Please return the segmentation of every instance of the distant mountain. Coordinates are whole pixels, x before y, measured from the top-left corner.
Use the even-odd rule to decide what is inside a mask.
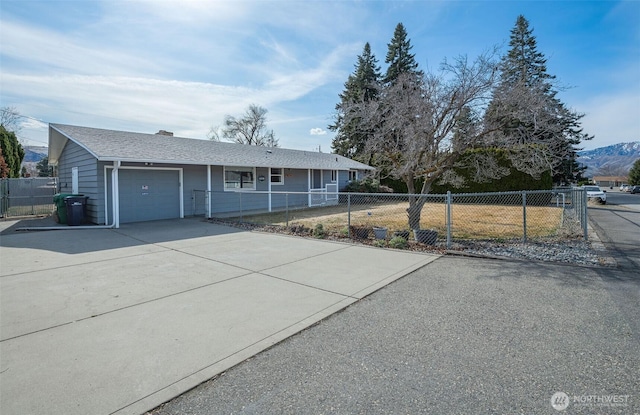
[[[48,148],[41,146],[25,146],[24,148],[25,152],[25,156],[22,162],[33,162],[37,163],[41,161],[44,157],[48,155]]]
[[[584,176],[591,177],[594,175],[609,176],[626,176],[635,161],[640,158],[640,141],[635,142],[621,143],[590,150],[579,151],[577,161],[582,165],[587,166],[587,170]]]

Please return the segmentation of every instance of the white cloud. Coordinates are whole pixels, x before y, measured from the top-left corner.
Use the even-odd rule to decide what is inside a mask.
[[[326,131],[321,128],[313,128],[309,131],[310,135],[326,135],[327,133],[327,131]]]
[[[226,114],[240,112],[252,101],[249,97],[265,95],[264,92],[241,88],[194,82],[171,81],[143,78],[75,75],[42,76],[19,75],[3,73],[2,78],[3,87],[8,94],[22,93],[25,98],[40,99],[42,103],[48,106],[47,111],[60,118],[47,120],[51,122],[78,122],[86,124],[88,119],[101,120],[100,125],[109,125],[116,121],[123,122],[134,121],[145,127],[152,129],[164,128],[190,132],[195,137],[205,137],[210,125],[215,123]]]
[[[45,123],[40,121],[32,118],[23,118],[21,124],[21,128],[31,130],[38,130],[43,132],[47,131],[48,127],[49,126]]]
[[[273,85],[260,88],[235,87],[208,83],[115,76],[64,75],[42,76],[8,73],[4,72],[0,77],[3,87],[3,93],[12,96],[21,94],[23,101],[37,102],[37,114],[33,113],[35,107],[21,111],[40,118],[46,117],[45,122],[77,124],[110,129],[123,129],[142,132],[154,132],[160,129],[173,131],[176,135],[197,138],[205,138],[211,126],[221,124],[225,115],[242,114],[250,103],[257,103],[268,108],[276,107],[279,101],[291,95],[291,89],[287,84]],[[280,125],[275,134],[283,138],[282,143],[294,147],[301,144],[284,139],[288,134],[287,130],[301,120],[282,120],[274,119],[274,125]],[[24,137],[42,141],[46,136],[41,123],[24,124]],[[299,90],[296,95],[305,93]],[[305,117],[299,117],[303,122]]]
[[[59,34],[50,30],[31,27],[19,24],[3,19],[1,55],[10,57],[19,62],[26,63],[25,67],[41,70],[46,67],[47,72],[69,72],[87,74],[133,75],[143,73],[160,72],[161,68],[158,63],[143,59],[136,55],[112,50],[105,46],[99,46],[89,43],[84,44],[90,39],[76,38]],[[5,70],[12,67],[15,63],[4,63]],[[24,72],[33,72],[28,69]]]

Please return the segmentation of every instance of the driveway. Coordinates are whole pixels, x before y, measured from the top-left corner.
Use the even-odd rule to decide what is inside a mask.
[[[3,233],[0,242],[0,414],[140,414],[183,392],[359,300],[382,287],[438,258],[433,255],[380,249],[342,243],[244,231],[206,223],[197,219],[128,224],[117,230],[77,230]]]
[[[640,313],[640,304],[620,304],[604,285],[607,279],[595,268],[529,261],[501,260],[444,256],[327,319],[152,411],[153,415],[267,414],[303,415],[326,414],[544,414],[548,415],[599,414],[640,414],[640,334],[634,321]],[[568,407],[560,412],[552,407],[551,398],[555,393],[566,393]],[[635,277],[636,290],[640,283]]]
[[[155,415],[258,414],[555,414],[640,414],[640,275],[637,267],[640,212],[609,205],[589,212],[600,237],[618,262],[616,267],[591,267],[533,261],[483,259],[443,256],[341,312],[241,364],[150,412]]]

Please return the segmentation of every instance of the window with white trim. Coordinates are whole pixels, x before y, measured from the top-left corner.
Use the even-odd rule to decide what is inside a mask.
[[[350,170],[349,173],[349,181],[356,181],[357,179],[357,170]]]
[[[272,185],[283,185],[284,183],[284,169],[280,168],[271,168],[270,171],[270,181]]]
[[[256,190],[255,179],[255,167],[231,166],[224,166],[224,190]]]
[[[331,173],[331,182],[337,182],[337,172],[338,174],[337,170],[332,170]]]

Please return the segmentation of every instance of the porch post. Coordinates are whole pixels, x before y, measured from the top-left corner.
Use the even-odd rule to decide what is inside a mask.
[[[211,217],[211,205],[212,191],[211,184],[212,186],[211,179],[211,165],[207,165],[207,190],[206,194],[207,204],[207,218],[210,219]]]
[[[122,162],[118,161],[113,161],[112,182],[112,205],[113,221],[115,229],[119,228],[119,168]]]
[[[311,196],[311,186],[312,174],[312,170],[310,169],[308,169],[308,206],[311,206],[312,201]]]
[[[272,169],[273,168],[269,167],[268,172],[268,179],[267,177],[268,183],[268,211],[272,213],[272,186],[271,179]],[[284,176],[284,171],[282,171],[282,172]]]

